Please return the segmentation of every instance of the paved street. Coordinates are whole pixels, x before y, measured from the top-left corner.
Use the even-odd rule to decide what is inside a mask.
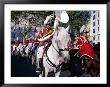
[[[11,76],[14,77],[38,77],[37,73],[35,71],[36,67],[31,64],[31,60],[29,61],[28,62],[25,58],[12,56],[11,59]],[[60,76],[61,77],[72,77],[73,75],[73,78],[76,74],[74,73],[77,73],[78,76],[78,73],[80,74],[81,78],[82,77],[86,77],[91,76],[85,73],[83,73],[81,76],[81,73],[80,73],[79,72],[81,71],[77,70],[79,69],[77,66],[77,69],[71,69],[73,70],[70,69],[75,67],[71,67],[72,65],[65,64],[62,68],[62,70]],[[49,76],[55,76],[51,73],[49,73]]]

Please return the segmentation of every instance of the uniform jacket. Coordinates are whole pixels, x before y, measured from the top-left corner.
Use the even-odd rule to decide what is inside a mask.
[[[76,45],[80,50],[79,49],[80,57],[80,58],[86,55],[87,57],[88,55],[88,57],[93,59],[94,57],[94,51],[93,47],[89,42],[84,36],[81,36],[80,38],[76,40]]]

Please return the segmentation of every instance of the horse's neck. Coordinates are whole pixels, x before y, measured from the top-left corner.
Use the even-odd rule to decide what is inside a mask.
[[[59,57],[59,55],[57,51],[58,51],[58,46],[56,42],[55,42],[57,35],[54,35],[52,41],[52,43],[47,51],[47,54],[51,62],[52,61],[54,63],[56,63],[56,61]],[[57,34],[56,32],[55,34]]]
[[[52,45],[53,45],[52,47],[55,51],[58,55],[58,52],[57,52],[59,49],[57,41],[57,38],[59,34],[59,29],[56,29],[56,31],[52,39]],[[57,51],[56,52],[56,50],[57,50]]]
[[[53,49],[52,44],[47,51],[47,55],[48,55],[50,61],[52,61],[52,63],[56,64],[56,62],[58,58],[58,54],[54,48]]]

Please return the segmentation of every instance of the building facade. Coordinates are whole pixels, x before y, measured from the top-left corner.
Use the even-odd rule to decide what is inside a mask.
[[[91,15],[90,20],[87,25],[87,26],[90,31],[89,35],[90,34],[89,40],[94,44],[95,44],[95,45],[100,43],[100,16],[99,11],[91,11]]]

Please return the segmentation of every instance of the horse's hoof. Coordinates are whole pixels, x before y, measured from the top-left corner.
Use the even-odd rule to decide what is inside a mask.
[[[40,74],[39,77],[42,77],[42,74]]]
[[[37,77],[42,77],[41,71],[36,71],[36,74],[39,76]]]

